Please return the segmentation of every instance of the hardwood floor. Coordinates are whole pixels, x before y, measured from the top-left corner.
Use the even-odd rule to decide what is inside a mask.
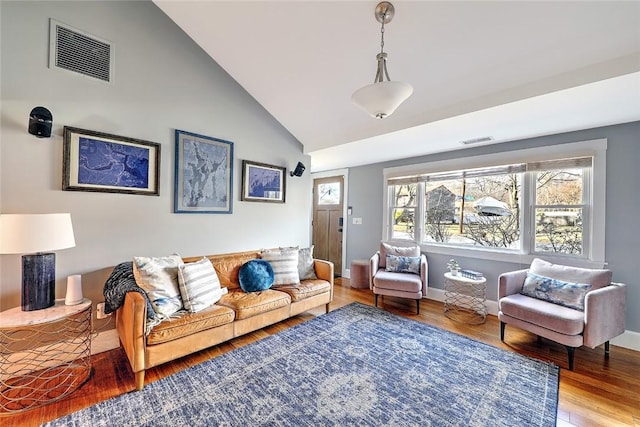
[[[559,393],[558,426],[640,426],[640,353],[611,345],[610,357],[605,360],[603,348],[590,349],[582,347],[575,352],[575,371],[567,371],[566,351],[563,346],[545,340],[540,344],[532,334],[507,326],[505,344],[499,340],[499,322],[495,316],[488,316],[486,324],[474,326],[454,322],[444,316],[442,303],[424,299],[421,304],[421,315],[415,315],[415,302],[386,297],[379,305],[387,311],[439,327],[486,343],[501,348],[552,362],[561,367]],[[119,348],[93,356],[93,375],[80,389],[64,400],[18,414],[0,417],[0,424],[4,426],[36,426],[118,395],[134,391],[134,378],[123,353]],[[146,383],[158,380],[216,356],[253,342],[324,313],[324,308],[319,308],[231,341],[149,370],[146,375]],[[373,306],[373,296],[368,289],[352,289],[347,279],[337,279],[332,310],[355,301]]]

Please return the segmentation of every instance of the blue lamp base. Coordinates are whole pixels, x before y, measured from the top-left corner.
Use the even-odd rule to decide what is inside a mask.
[[[22,297],[21,301],[22,311],[31,311],[43,309],[53,306],[55,301],[55,253],[40,253],[38,254],[22,256]]]

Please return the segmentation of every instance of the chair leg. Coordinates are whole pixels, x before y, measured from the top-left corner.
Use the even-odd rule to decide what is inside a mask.
[[[568,356],[569,370],[572,371],[573,371],[574,367],[574,359],[575,349],[574,347],[566,346],[568,352]]]
[[[500,338],[502,342],[504,342],[505,328],[506,324],[505,323],[501,321],[500,324]]]
[[[611,342],[607,341],[605,343],[605,355],[608,355],[610,352],[610,343]]]
[[[375,307],[378,307],[378,296],[380,295],[376,294],[374,296],[374,301]]]
[[[419,316],[420,312],[420,300],[418,299],[416,300],[417,306],[417,313]]]

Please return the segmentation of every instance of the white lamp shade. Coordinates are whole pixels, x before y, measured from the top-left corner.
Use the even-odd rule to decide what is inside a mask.
[[[56,214],[0,214],[0,254],[28,254],[69,248],[75,246],[75,242],[70,213],[60,213]]]
[[[373,117],[381,119],[391,115],[413,92],[413,87],[407,83],[395,81],[385,81],[374,83],[361,88],[354,92],[351,98],[353,102]]]

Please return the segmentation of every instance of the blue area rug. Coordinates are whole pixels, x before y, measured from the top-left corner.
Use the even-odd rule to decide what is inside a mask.
[[[125,394],[51,422],[50,426],[111,426],[116,425],[157,426],[259,426],[516,426],[555,426],[557,409],[559,368],[553,365],[494,347],[365,305],[354,303],[145,386],[143,391]]]

